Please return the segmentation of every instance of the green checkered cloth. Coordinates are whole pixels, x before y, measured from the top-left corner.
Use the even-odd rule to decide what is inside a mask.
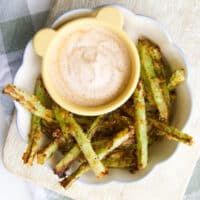
[[[22,62],[22,59],[25,46],[32,37],[39,29],[45,25],[48,13],[48,6],[50,0],[43,0],[39,2],[39,4],[37,0],[1,0],[0,9],[0,90],[7,84],[12,82],[15,75],[18,69]],[[187,200],[200,200],[200,191],[199,187],[200,183],[200,162],[198,161],[196,169],[188,187],[184,199]],[[13,107],[13,103],[10,98],[0,93],[0,103],[4,113],[6,121],[9,122],[11,118],[12,114]],[[50,191],[44,190],[43,191],[41,196],[41,191],[38,194],[38,190],[41,190],[37,188],[34,193],[39,195],[33,195],[34,199],[51,200],[67,200],[68,198],[60,196]]]
[[[36,10],[32,11],[29,10],[27,0],[17,0],[11,1],[5,0],[1,0],[0,9],[0,89],[8,83],[12,82],[15,75],[18,69],[22,62],[23,52],[25,47],[28,42],[32,37],[37,30],[44,26],[47,16],[49,10],[45,10],[41,12],[37,12]],[[3,105],[4,110],[7,120],[9,120],[13,109],[13,104],[10,98],[9,98],[4,95],[0,94],[0,101]]]

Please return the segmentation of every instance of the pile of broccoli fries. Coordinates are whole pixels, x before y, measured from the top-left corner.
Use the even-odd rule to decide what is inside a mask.
[[[4,93],[10,96],[32,113],[31,127],[28,144],[25,152],[22,158],[25,165],[32,166],[35,159],[38,164],[43,164],[55,154],[58,150],[63,154],[63,158],[54,166],[54,173],[60,177],[60,184],[65,188],[67,188],[84,173],[91,169],[98,178],[106,176],[109,168],[126,168],[131,172],[144,169],[148,163],[148,150],[149,146],[165,137],[190,145],[193,143],[192,137],[169,125],[170,108],[176,97],[175,89],[180,83],[184,81],[185,76],[184,69],[179,69],[171,73],[164,64],[160,49],[157,45],[145,38],[138,39],[138,51],[140,56],[141,68],[141,75],[136,89],[133,95],[126,103],[116,110],[110,113],[95,117],[79,116],[65,110],[58,105],[51,99],[44,86],[40,76],[36,81],[35,90],[34,95],[27,93],[11,84],[7,85],[3,90]],[[40,144],[43,133],[50,141],[46,146],[41,149]],[[78,163],[77,169],[70,174],[66,173],[74,162]]]

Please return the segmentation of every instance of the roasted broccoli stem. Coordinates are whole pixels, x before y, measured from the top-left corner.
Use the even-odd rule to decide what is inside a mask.
[[[74,160],[76,160],[81,153],[81,151],[78,145],[76,143],[70,150],[70,151],[65,154],[62,160],[55,166],[54,171],[55,173],[61,177],[63,176],[65,171]],[[101,122],[103,118],[103,114],[102,116],[98,116],[94,121],[87,132],[86,135],[90,141],[92,138],[96,131],[96,130]]]
[[[118,147],[130,137],[130,134],[133,134],[133,130],[132,128],[129,132],[128,129],[124,129],[126,130],[120,131],[115,137],[114,136],[112,141],[108,141],[108,145],[104,145],[107,146],[109,146],[108,147],[101,149],[100,148],[97,154],[100,159],[102,159],[108,155],[111,152]],[[81,175],[90,169],[90,166],[86,163],[82,163],[79,168],[69,176],[60,182],[63,187],[66,188],[70,187],[74,181],[78,179]]]
[[[54,109],[59,113],[60,113],[60,116],[66,124],[67,126],[67,122],[70,126],[70,132],[71,134],[74,138],[79,146],[79,147],[87,160],[89,164],[93,170],[95,174],[98,178],[105,176],[108,173],[107,170],[97,156],[93,149],[90,141],[85,134],[82,129],[77,123],[71,114],[65,110],[64,110],[57,106],[56,105]]]
[[[160,82],[157,76],[156,75],[153,64],[153,60],[150,55],[148,51],[148,45],[146,45],[146,40],[144,39],[139,39],[138,43],[138,47],[141,63],[141,67],[143,71],[144,69],[144,75],[148,81],[148,83],[150,87],[153,98],[158,109],[160,114],[160,117],[164,120],[168,120],[168,115],[169,117],[168,111],[168,107],[163,94],[160,86]]]
[[[40,119],[40,118],[36,116],[33,115],[31,121],[31,130],[29,134],[28,145],[24,154],[23,155],[22,159],[23,159],[25,165],[31,166],[33,163],[35,157],[37,153],[40,140],[42,132],[41,134]]]
[[[62,131],[59,129],[57,129],[53,131],[52,136],[54,138],[53,141],[52,141],[43,149],[37,153],[37,163],[40,164],[44,164],[48,159],[52,157],[54,153],[58,150],[60,145],[65,144],[66,144],[66,138],[62,135],[64,135]]]
[[[31,129],[29,135],[28,141],[28,145],[24,154],[22,158],[24,162],[24,164],[31,166],[36,155],[38,150],[41,137],[41,118],[37,116],[33,115],[32,114],[31,125]],[[34,93],[38,99],[39,101],[43,102],[43,105],[47,105],[46,101],[47,102],[48,102],[48,106],[50,104],[50,99],[44,87],[42,82],[41,77],[38,77],[36,81],[35,89]],[[48,99],[49,99],[48,101],[47,100]]]
[[[137,163],[138,169],[142,169],[146,167],[147,166],[148,158],[148,142],[147,129],[146,112],[144,94],[144,90],[142,82],[140,81],[134,93],[133,102],[134,100],[135,114],[135,130],[136,134],[137,152]]]
[[[175,89],[179,84],[185,80],[185,71],[182,67],[181,69],[179,69],[174,72],[173,73],[170,78],[168,85],[169,90],[171,91]]]
[[[164,98],[165,98],[165,103],[166,101],[168,108],[170,104],[170,97],[169,90],[167,86],[167,80],[165,66],[163,65],[162,56],[161,52],[160,47],[151,41],[147,39],[143,39],[143,41],[148,48],[148,51],[152,59],[153,64],[156,75],[160,82],[160,86],[162,90]]]
[[[22,90],[18,88],[16,88],[13,84],[9,84],[3,89],[3,93],[4,93],[10,96],[16,101],[23,105],[26,109],[36,116],[40,117],[40,118],[44,119],[49,122],[53,122],[54,121],[53,116],[52,110],[48,109],[45,108],[41,103],[36,96],[26,93]]]
[[[154,119],[150,118],[147,120],[156,128],[162,131],[162,133],[166,133],[164,134],[169,138],[167,139],[171,139],[190,145],[192,145],[193,141],[193,138],[187,134],[182,132],[176,128],[171,126],[169,126],[166,124]]]
[[[105,158],[103,160],[104,165],[109,168],[125,168],[136,169],[137,167],[137,161],[134,155],[133,150],[126,150],[122,149],[124,150],[117,150],[114,152],[113,152]]]

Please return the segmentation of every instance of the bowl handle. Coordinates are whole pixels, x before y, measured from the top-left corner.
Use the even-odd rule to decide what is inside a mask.
[[[42,58],[45,54],[49,44],[50,44],[51,40],[55,37],[56,33],[56,31],[52,29],[48,28],[44,28],[46,29],[42,29],[36,33],[34,37],[32,43],[33,41],[33,47],[37,55],[42,56]]]
[[[100,9],[96,17],[98,19],[96,20],[104,21],[102,22],[107,23],[114,27],[122,29],[123,27],[124,22],[124,18],[122,14],[118,9],[111,7],[105,7],[101,9]]]

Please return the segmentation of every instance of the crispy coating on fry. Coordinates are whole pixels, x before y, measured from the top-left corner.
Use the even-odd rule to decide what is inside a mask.
[[[168,107],[161,89],[159,80],[157,76],[156,75],[153,64],[153,60],[151,56],[148,51],[148,45],[146,45],[146,39],[139,39],[138,43],[138,47],[141,63],[141,67],[143,72],[144,70],[144,76],[147,78],[145,78],[147,81],[154,99],[155,103],[156,104],[160,114],[160,117],[164,120],[168,120],[168,115],[169,117],[168,111]]]
[[[185,80],[185,71],[182,67],[181,69],[179,69],[172,73],[171,77],[170,78],[168,85],[169,90],[173,90],[181,83]]]
[[[22,160],[23,158],[24,164],[30,166],[34,163],[33,162],[38,150],[41,137],[42,133],[41,128],[41,118],[37,116],[33,115],[32,114],[31,124],[31,128],[28,139],[28,145],[24,154],[23,155]],[[44,104],[44,98],[48,95],[45,89],[44,88],[41,78],[42,77],[38,77],[36,81],[35,90],[34,92],[39,101],[43,102]]]
[[[41,136],[42,132],[41,134],[40,122],[40,118],[36,116],[33,115],[32,117],[31,124],[31,132],[30,130],[28,145],[24,154],[23,155],[22,160],[23,158],[24,164],[30,166],[34,163],[33,162],[38,150],[38,146],[40,141]]]
[[[144,90],[142,82],[140,81],[134,93],[133,102],[134,100],[135,112],[135,126],[136,134],[137,152],[137,163],[138,169],[142,169],[146,167],[147,166],[148,158],[148,142],[147,129],[146,112],[144,94]]]
[[[65,154],[62,160],[55,166],[54,171],[57,174],[61,177],[63,176],[65,171],[70,165],[74,160],[76,160],[81,153],[81,151],[78,145],[76,143],[70,150],[70,151]],[[90,141],[91,139],[95,133],[99,125],[102,121],[104,116],[98,116],[93,122],[90,127],[86,134],[86,135]]]
[[[100,151],[96,153],[101,160],[105,157],[111,152],[118,147],[125,141],[129,138],[129,135],[134,133],[132,128],[129,133],[127,128],[117,134],[116,135],[113,139],[112,142],[109,141],[110,144],[104,146],[108,146],[98,150]],[[63,187],[67,188],[71,186],[74,181],[78,179],[81,175],[90,169],[90,166],[86,163],[82,163],[79,168],[69,176],[60,182]]]
[[[79,147],[87,160],[94,172],[96,176],[100,178],[101,177],[105,176],[108,172],[107,170],[97,156],[93,149],[90,141],[85,134],[82,129],[77,123],[73,117],[70,113],[56,106],[55,109],[56,112],[57,110],[57,115],[61,115],[60,116],[63,120],[64,121],[70,124],[71,132],[71,134],[74,138],[79,146]]]
[[[187,134],[182,132],[176,128],[171,126],[169,126],[164,123],[160,122],[157,120],[150,118],[148,119],[150,123],[158,129],[162,131],[164,132],[162,133],[165,133],[168,138],[168,139],[172,139],[186,144],[191,145],[193,144],[193,138]]]
[[[13,84],[9,84],[3,89],[3,93],[4,93],[10,96],[16,101],[23,105],[25,108],[33,114],[39,117],[44,119],[49,122],[55,121],[53,119],[53,114],[51,110],[45,108],[41,103],[36,96],[29,94],[25,93],[23,90],[16,88]]]

